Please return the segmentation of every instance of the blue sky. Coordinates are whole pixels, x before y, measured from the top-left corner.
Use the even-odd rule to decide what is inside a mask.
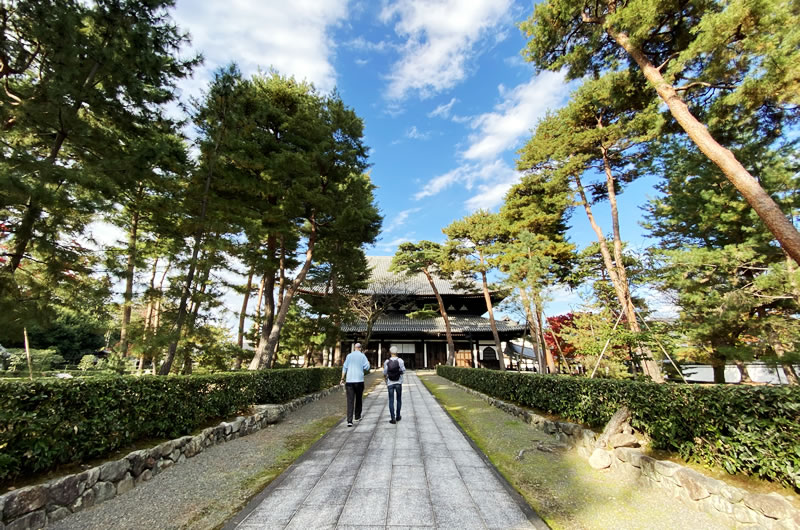
[[[283,74],[309,80],[323,92],[336,88],[345,102],[365,120],[367,145],[371,146],[371,178],[378,187],[375,195],[385,219],[383,233],[370,254],[391,256],[400,242],[424,239],[443,241],[442,227],[478,208],[497,210],[507,189],[520,178],[515,168],[516,150],[524,144],[540,117],[566,103],[570,89],[560,73],[547,72],[536,75],[520,54],[527,41],[516,25],[532,14],[533,3],[509,0],[402,0],[389,2],[333,0],[203,2],[178,0],[173,16],[179,27],[193,36],[191,49],[204,54],[206,63],[181,87],[183,99],[199,94],[214,70],[234,60],[246,75],[273,67]],[[649,242],[638,224],[646,198],[653,195],[655,178],[644,178],[630,186],[619,199],[623,236],[633,248],[643,248]],[[569,236],[581,248],[596,239],[581,208],[573,214]],[[578,303],[577,294],[558,291],[548,306],[548,314],[560,314]],[[611,231],[607,204],[596,205],[595,214],[605,231]]]

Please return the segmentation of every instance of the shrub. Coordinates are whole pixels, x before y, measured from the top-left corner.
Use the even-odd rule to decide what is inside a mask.
[[[91,354],[87,354],[82,357],[78,365],[78,369],[84,372],[88,370],[94,369],[96,364],[98,360],[96,356]]]
[[[55,350],[47,349],[43,350],[39,349],[30,349],[32,371],[46,371],[65,364],[64,358],[57,354]],[[25,349],[10,349],[6,351],[10,354],[9,361],[9,371],[23,372],[28,373],[27,355]]]
[[[60,464],[72,463],[103,456],[114,450],[142,439],[163,437],[172,438],[185,435],[213,420],[229,416],[254,404],[279,403],[338,384],[341,368],[319,368],[315,369],[272,370],[194,376],[140,377],[127,376],[80,378],[62,380],[0,381],[0,480],[10,479],[23,474],[51,469]]]
[[[620,406],[626,405],[631,409],[633,426],[649,435],[655,448],[678,451],[683,458],[720,466],[732,473],[753,474],[800,489],[800,387],[699,386],[675,384],[671,385],[619,380],[603,380],[563,376],[550,376],[439,366],[436,373],[455,382],[501,399],[515,402],[594,427],[602,427]]]

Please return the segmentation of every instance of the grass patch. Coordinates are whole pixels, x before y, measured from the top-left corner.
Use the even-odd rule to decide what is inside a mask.
[[[434,375],[423,375],[420,379],[452,417],[472,439],[510,483],[553,529],[592,528],[657,528],[688,527],[725,528],[705,514],[688,509],[677,501],[666,501],[662,492],[641,488],[634,482],[611,472],[599,472],[594,470],[574,451],[543,452],[536,449],[538,442],[547,443],[555,440],[552,436],[491,406],[483,400],[456,387],[445,379]],[[521,460],[516,459],[522,450],[526,450]]]
[[[241,485],[243,489],[252,490],[254,494],[262,490],[286,469],[312,445],[331,429],[341,419],[341,415],[324,417],[307,425],[302,431],[289,435],[283,443],[283,450],[271,464],[258,473],[249,477],[243,481]]]

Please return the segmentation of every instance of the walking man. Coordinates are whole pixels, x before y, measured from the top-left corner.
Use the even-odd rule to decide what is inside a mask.
[[[352,427],[355,412],[355,421],[360,421],[362,412],[362,401],[364,386],[364,374],[370,371],[370,365],[368,360],[361,350],[362,347],[360,343],[356,343],[352,352],[348,354],[343,365],[341,382],[346,382],[347,410],[347,426]]]
[[[401,420],[401,404],[403,375],[405,371],[404,361],[397,356],[397,348],[393,345],[390,349],[391,357],[385,361],[383,369],[384,378],[385,378],[388,390],[389,398],[390,423],[393,424]],[[395,393],[396,395],[396,411],[394,405],[395,401]]]

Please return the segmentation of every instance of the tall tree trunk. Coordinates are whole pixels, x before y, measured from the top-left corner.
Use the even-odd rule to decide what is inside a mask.
[[[263,368],[268,365],[267,360],[267,344],[270,332],[274,321],[275,309],[274,289],[276,272],[273,265],[268,265],[268,269],[262,278],[262,283],[259,298],[259,306],[261,303],[261,298],[265,299],[266,303],[265,313],[259,325],[259,336],[256,349],[254,356],[249,365],[249,370],[255,370]],[[276,248],[275,236],[270,235],[267,241],[267,253],[270,257],[274,256]]]
[[[254,274],[254,268],[251,267],[248,277],[243,298],[242,308],[240,312],[238,329],[237,344],[239,348],[243,347],[245,321],[247,312],[247,308],[252,288],[252,281]],[[241,359],[238,359],[240,366],[241,364]]]
[[[597,237],[603,261],[621,307],[626,314],[631,331],[640,334],[640,330],[626,280],[624,284],[619,274],[619,270],[623,269],[622,262],[618,261],[619,267],[616,266],[609,250],[607,241],[593,215],[591,207],[581,182],[580,177],[576,172],[574,176],[576,186],[591,226]],[[656,363],[651,359],[647,358],[646,352],[642,352],[643,364],[648,376],[655,382],[663,383],[663,377]],[[613,177],[607,176],[611,180],[609,194],[613,194]],[[615,199],[612,211],[617,209]],[[617,225],[617,235],[619,230]]]
[[[189,269],[182,290],[174,332],[175,338],[170,344],[167,356],[159,371],[159,375],[168,375],[172,366],[187,314],[187,303],[190,295],[195,273],[203,235],[203,227],[206,215],[208,196],[212,174],[210,168],[206,179],[199,221],[199,227],[195,233],[192,254],[189,264]]]
[[[440,314],[444,319],[447,343],[447,365],[451,366],[455,366],[455,350],[450,323],[442,298],[436,286],[430,273],[427,269],[422,269],[434,293],[438,303]]]
[[[673,85],[666,81],[657,66],[653,65],[642,49],[633,44],[626,33],[609,27],[608,33],[634,60],[642,71],[645,77],[655,89],[659,96],[666,104],[674,118],[700,150],[717,166],[753,208],[786,251],[796,262],[800,263],[800,234],[781,209],[744,166],[738,161],[733,153],[719,144],[712,136],[704,125],[694,117],[687,105],[681,98]]]
[[[123,356],[127,356],[128,352],[128,329],[130,324],[132,309],[133,287],[135,272],[135,261],[137,257],[138,230],[139,216],[140,218],[139,204],[141,200],[144,188],[143,184],[140,184],[136,194],[136,199],[129,234],[127,263],[125,277],[125,287],[121,327],[120,332],[120,350]]]
[[[501,343],[497,329],[493,311],[493,306],[489,292],[487,279],[485,271],[481,270],[482,284],[484,297],[489,315],[490,326],[497,350],[497,356],[501,371],[506,371],[505,358]],[[481,265],[483,265],[483,256],[481,256]]]
[[[520,287],[520,293],[525,309],[527,318],[531,327],[531,331],[536,333],[536,337],[537,341],[540,345],[541,351],[540,355],[544,354],[546,365],[550,373],[555,373],[555,363],[551,352],[544,337],[541,322],[541,312],[537,303],[535,314],[532,306],[532,302],[526,291]],[[544,374],[545,363],[539,362],[539,368]]]
[[[155,280],[157,272],[157,267],[159,260],[157,256],[153,261],[153,265],[149,283],[149,288],[148,299],[145,310],[144,329],[145,338],[149,332],[153,321],[155,305],[153,294],[155,290]],[[143,372],[143,367],[146,357],[143,349],[139,357],[139,362],[137,371],[137,375],[141,376]]]
[[[556,348],[547,348],[547,341],[545,335],[543,317],[543,313],[541,301],[537,300],[535,302],[536,321],[541,342],[545,347],[547,366],[550,374],[558,373],[553,352]]]
[[[611,212],[613,236],[614,259],[616,266],[616,270],[625,300],[624,309],[630,330],[637,335],[641,332],[632,298],[622,253],[622,244],[615,187],[615,180],[612,173],[607,149],[601,146],[602,155],[606,177]],[[657,382],[663,382],[663,376],[657,362],[654,361],[652,353],[647,347],[643,347],[637,340],[637,350],[647,375]],[[598,119],[601,129],[603,124]]]
[[[313,214],[310,219],[311,229],[308,240],[305,262],[294,280],[289,286],[280,303],[266,346],[267,356],[269,363],[273,359],[277,345],[280,339],[280,334],[290,307],[291,302],[297,291],[304,280],[309,270],[313,260],[313,254],[317,236],[317,228],[315,218]]]
[[[259,289],[255,311],[255,315],[253,323],[253,329],[252,331],[256,340],[256,347],[259,334],[260,327],[262,323],[262,316],[261,314],[263,297],[264,293],[267,275],[263,274],[260,281]]]

